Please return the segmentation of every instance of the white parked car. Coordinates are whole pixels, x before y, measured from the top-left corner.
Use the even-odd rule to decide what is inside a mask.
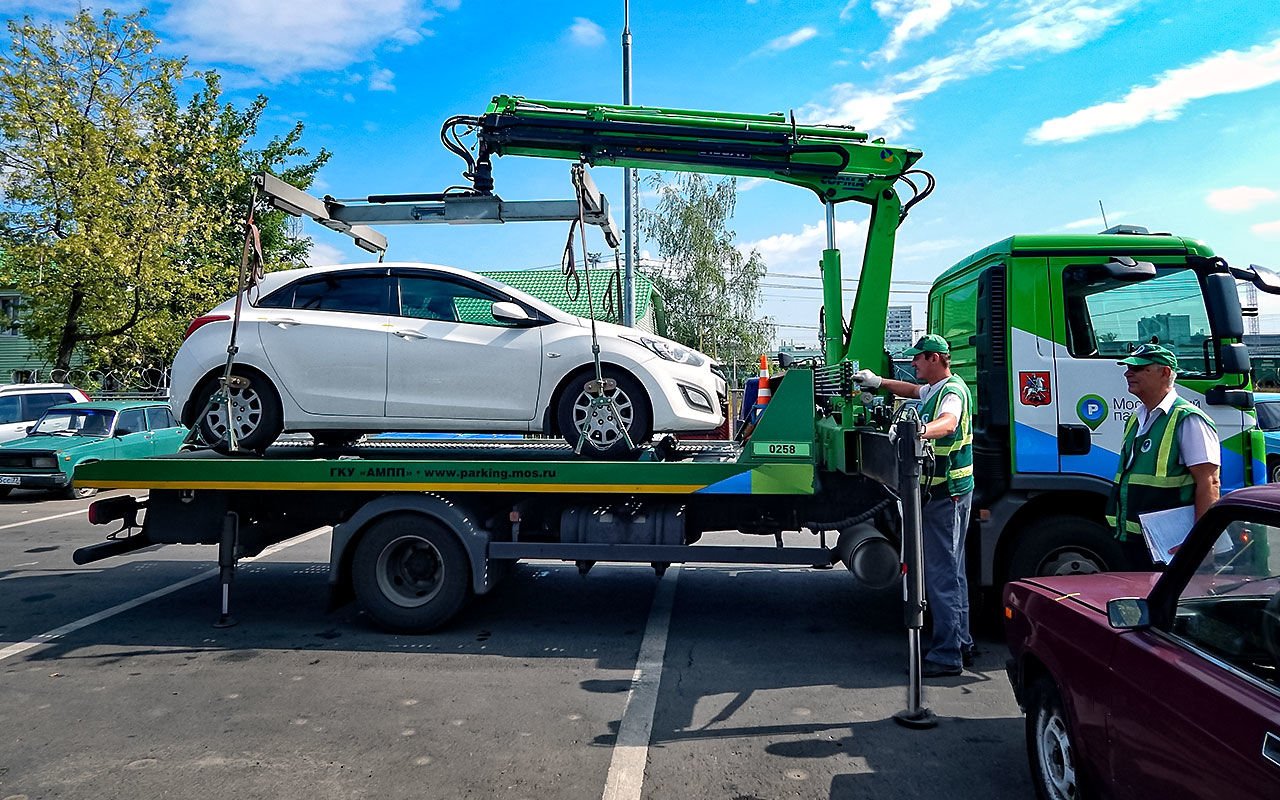
[[[0,443],[26,437],[27,431],[51,406],[67,403],[89,401],[90,397],[70,384],[45,383],[11,384],[0,386]]]
[[[707,431],[720,426],[725,385],[710,357],[653,334],[597,321],[606,390],[614,404],[602,407],[586,386],[595,379],[590,322],[502,284],[461,269],[408,262],[317,267],[269,273],[243,303],[235,370],[248,384],[232,390],[232,418],[221,407],[206,415],[200,433],[211,445],[224,442],[230,424],[245,449],[264,449],[284,431],[309,433],[320,442],[348,442],[369,431],[550,432],[576,444],[584,422],[589,435],[581,450],[589,456],[627,456],[624,426],[635,446],[649,440],[654,432]],[[202,415],[225,367],[234,297],[193,321],[172,367],[171,408],[189,427]]]

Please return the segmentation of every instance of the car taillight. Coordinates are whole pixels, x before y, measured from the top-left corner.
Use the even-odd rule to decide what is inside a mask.
[[[231,318],[226,315],[205,315],[196,318],[191,322],[184,335],[183,340],[187,339],[197,330],[201,327],[212,322],[222,321],[226,321]]]

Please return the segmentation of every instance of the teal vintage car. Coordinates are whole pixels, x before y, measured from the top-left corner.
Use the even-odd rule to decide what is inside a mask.
[[[1254,396],[1258,425],[1264,432],[1266,447],[1266,460],[1269,483],[1280,483],[1280,393],[1262,392],[1255,392]]]
[[[72,477],[76,466],[83,463],[118,458],[136,458],[177,452],[188,431],[177,423],[166,403],[151,401],[103,401],[61,404],[48,409],[24,438],[0,444],[0,497],[6,496],[15,488],[52,490],[69,499],[87,498],[97,493],[97,489],[75,486]]]

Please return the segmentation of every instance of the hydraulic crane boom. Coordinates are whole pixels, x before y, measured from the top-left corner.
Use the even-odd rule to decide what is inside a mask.
[[[827,364],[851,360],[877,367],[882,359],[895,233],[907,210],[931,191],[933,180],[927,173],[910,169],[923,154],[920,150],[886,144],[848,126],[798,125],[779,113],[765,115],[535,100],[504,94],[494,97],[482,117],[452,117],[441,130],[443,143],[469,163],[465,174],[480,195],[493,193],[492,156],[515,155],[584,161],[588,164],[764,178],[807,188],[815,193],[826,207],[827,245],[821,260],[825,319],[843,319],[840,256],[834,240],[834,205],[851,200],[871,206],[870,224],[848,338],[844,338],[839,324],[827,324],[823,334]],[[904,205],[895,186],[901,179],[914,191]],[[460,137],[473,132],[479,138],[474,157]],[[908,175],[914,173],[928,179],[921,191]]]

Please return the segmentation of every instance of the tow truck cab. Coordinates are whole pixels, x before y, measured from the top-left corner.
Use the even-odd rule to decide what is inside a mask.
[[[1137,232],[1059,236],[1016,236],[986,247],[947,270],[930,291],[928,329],[945,337],[952,347],[952,367],[974,390],[975,534],[970,536],[971,563],[980,564],[982,585],[1002,585],[1006,580],[1029,575],[1066,574],[1116,568],[1119,551],[1103,523],[1103,509],[1116,469],[1126,420],[1139,404],[1128,392],[1119,361],[1138,344],[1155,340],[1178,353],[1177,392],[1213,417],[1222,445],[1222,492],[1265,481],[1265,447],[1256,425],[1239,296],[1228,266],[1201,242],[1168,235]]]

